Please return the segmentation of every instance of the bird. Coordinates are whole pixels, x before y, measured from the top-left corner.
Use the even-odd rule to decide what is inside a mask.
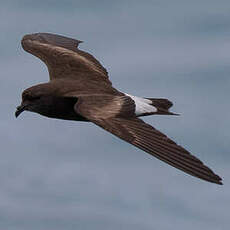
[[[16,108],[15,116],[17,117],[24,111],[34,112],[50,118],[87,122],[91,122],[116,136],[121,139],[133,145],[147,153],[184,172],[200,179],[217,184],[222,184],[222,178],[216,174],[200,160],[184,148],[176,143],[172,140],[149,124],[146,123],[139,117],[151,115],[179,115],[169,111],[173,104],[170,100],[163,98],[147,98],[135,96],[121,92],[113,87],[107,71],[97,59],[89,53],[81,50],[78,47],[82,41],[55,34],[47,33],[33,33],[24,35],[21,41],[23,49],[42,60],[48,68],[50,81],[39,84],[25,89],[22,94],[22,103]]]

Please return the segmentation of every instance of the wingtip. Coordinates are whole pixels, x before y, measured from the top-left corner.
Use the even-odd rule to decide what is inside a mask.
[[[21,43],[23,47],[27,45],[28,42],[33,41],[37,41],[41,43],[43,43],[60,46],[66,48],[71,49],[76,49],[72,47],[75,46],[78,47],[79,44],[84,42],[81,40],[71,38],[61,35],[44,32],[38,32],[40,33],[36,33],[28,34],[24,35],[21,41]]]
[[[213,180],[209,181],[211,182],[219,185],[223,185],[223,182],[221,177],[216,174],[214,174],[214,176]]]
[[[223,185],[224,185],[221,177],[217,176],[219,177],[218,183],[216,184]]]
[[[219,185],[223,185],[223,182],[221,180],[219,181],[212,182]]]

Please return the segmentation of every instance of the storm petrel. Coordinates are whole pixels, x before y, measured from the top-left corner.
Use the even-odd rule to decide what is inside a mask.
[[[39,84],[26,89],[22,94],[22,104],[16,108],[16,117],[25,110],[38,113],[46,117],[70,120],[92,122],[116,136],[159,159],[191,175],[213,183],[222,184],[222,179],[206,166],[197,158],[156,129],[143,121],[138,117],[157,114],[168,115],[176,115],[168,110],[173,104],[169,100],[161,98],[144,98],[130,95],[119,91],[113,87],[106,70],[92,55],[77,48],[82,41],[58,35],[47,33],[38,33],[23,36],[21,43],[24,50],[38,57],[47,65],[49,73],[50,79],[48,83]]]

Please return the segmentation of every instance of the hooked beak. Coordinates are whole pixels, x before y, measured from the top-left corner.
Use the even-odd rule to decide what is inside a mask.
[[[26,111],[26,109],[28,106],[28,104],[21,104],[21,105],[17,107],[15,114],[16,119],[25,109]]]

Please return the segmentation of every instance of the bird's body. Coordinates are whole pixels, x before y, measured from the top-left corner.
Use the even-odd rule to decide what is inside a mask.
[[[48,67],[50,78],[49,82],[33,86],[25,90],[22,95],[22,104],[17,108],[16,117],[24,110],[38,113],[47,117],[67,120],[84,121],[88,121],[92,122],[122,139],[132,144],[148,153],[189,174],[214,183],[221,184],[221,178],[199,160],[182,147],[178,145],[156,129],[140,120],[138,117],[157,114],[168,115],[176,115],[168,110],[173,105],[169,100],[160,98],[143,98],[130,95],[119,91],[113,87],[109,79],[106,69],[91,55],[77,48],[81,41],[62,36],[45,33],[37,33],[39,34],[26,35],[22,40],[22,45],[25,50],[33,54],[43,60]]]

